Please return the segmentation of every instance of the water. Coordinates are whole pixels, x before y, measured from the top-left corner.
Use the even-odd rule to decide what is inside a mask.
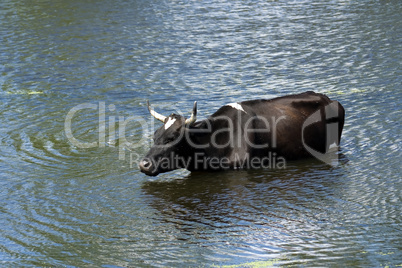
[[[0,260],[1,266],[114,267],[247,267],[286,266],[396,267],[402,265],[401,168],[401,91],[402,2],[398,1],[197,1],[5,1],[0,2],[0,104]],[[154,127],[146,108],[147,98],[160,113],[178,112],[188,116],[194,100],[198,101],[200,119],[204,118],[226,103],[302,92],[313,89],[341,102],[346,109],[346,120],[342,142],[340,166],[330,166],[315,160],[288,163],[287,170],[251,170],[214,173],[191,173],[181,170],[151,178],[140,173],[134,162],[148,151]],[[80,104],[84,106],[71,117],[71,132],[79,142],[95,144],[94,148],[78,148],[66,136],[65,123],[70,110]]]

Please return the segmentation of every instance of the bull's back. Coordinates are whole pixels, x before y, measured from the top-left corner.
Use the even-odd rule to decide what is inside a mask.
[[[332,102],[326,95],[309,91],[299,94],[285,96],[266,100],[256,100],[246,101],[239,103],[246,109],[252,109],[256,115],[263,116],[265,115],[270,116],[280,114],[286,111],[293,109],[297,112],[303,114],[307,116],[318,110],[319,108],[327,105]]]
[[[325,95],[309,91],[299,94],[280,97],[268,100],[263,100],[247,101],[240,103],[246,110],[253,111],[254,115],[260,118],[265,118],[267,122],[261,122],[256,126],[259,128],[266,126],[269,121],[270,135],[257,134],[256,140],[260,140],[262,143],[266,142],[271,146],[263,151],[259,150],[257,154],[265,154],[269,151],[274,151],[288,159],[297,159],[309,156],[309,153],[305,149],[306,145],[320,152],[326,152],[328,145],[327,137],[331,136],[336,138],[335,143],[339,144],[344,122],[344,108],[337,102],[331,100]],[[338,122],[338,133],[327,133],[327,121],[324,115],[328,108],[334,109],[335,105],[337,115],[331,117],[332,122]],[[314,123],[307,125],[304,123],[308,122],[308,118],[313,118]]]

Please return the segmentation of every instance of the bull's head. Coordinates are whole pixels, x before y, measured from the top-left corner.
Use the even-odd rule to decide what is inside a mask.
[[[147,102],[148,109],[152,116],[165,124],[155,131],[154,136],[154,144],[145,157],[140,161],[139,165],[141,172],[151,176],[155,176],[161,173],[180,168],[184,168],[183,163],[179,158],[188,154],[188,149],[185,132],[187,131],[189,126],[193,124],[196,120],[197,108],[197,103],[194,102],[193,110],[190,118],[186,119],[182,115],[172,114],[167,117],[158,113],[151,108],[149,102]]]

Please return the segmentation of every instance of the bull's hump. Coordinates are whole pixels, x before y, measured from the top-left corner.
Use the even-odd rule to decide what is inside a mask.
[[[228,103],[230,104],[226,104],[226,106],[229,106],[233,108],[246,113],[246,112],[243,108],[241,104],[237,103]]]

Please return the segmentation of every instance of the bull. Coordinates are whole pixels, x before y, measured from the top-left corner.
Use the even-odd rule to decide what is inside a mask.
[[[177,169],[184,168],[191,171],[202,170],[217,170],[247,168],[272,167],[273,162],[284,164],[288,161],[324,155],[332,148],[338,148],[344,124],[345,110],[339,102],[329,99],[326,95],[310,91],[299,94],[291,95],[269,99],[252,100],[228,104],[223,106],[205,120],[197,121],[197,102],[194,102],[191,116],[187,119],[180,115],[174,114],[164,116],[153,110],[147,101],[148,109],[151,115],[162,122],[162,126],[154,132],[154,144],[146,155],[139,163],[139,167],[142,172],[151,176]]]

